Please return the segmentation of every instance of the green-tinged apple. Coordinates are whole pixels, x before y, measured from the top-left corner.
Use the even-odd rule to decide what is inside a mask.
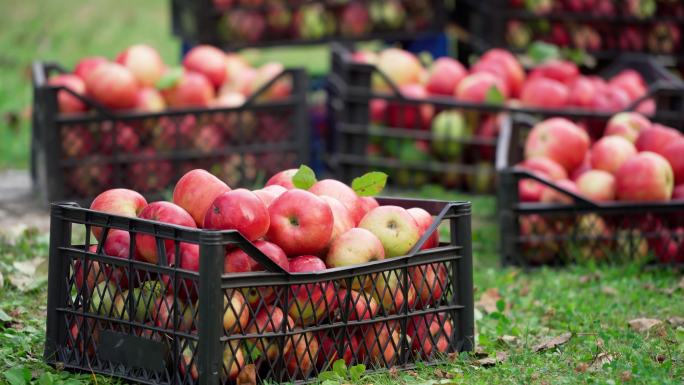
[[[248,334],[257,334],[261,335],[269,333],[277,333],[294,330],[294,321],[278,307],[269,305],[261,308],[254,317],[254,322],[251,323],[247,331]],[[292,341],[288,340],[281,348],[277,338],[260,337],[248,340],[264,355],[266,359],[272,363],[280,356],[288,354],[292,347]]]
[[[615,135],[603,137],[592,146],[591,151],[591,167],[598,170],[603,170],[614,174],[626,160],[637,154],[637,150],[633,143],[621,136]]]
[[[577,180],[576,184],[580,194],[593,201],[600,202],[611,201],[615,199],[616,189],[616,181],[614,176],[609,172],[601,170],[590,170],[581,175]]]
[[[145,87],[154,87],[165,71],[165,66],[161,57],[157,51],[151,46],[143,44],[137,44],[127,48],[117,56],[116,61],[130,70],[135,77],[139,84]]]
[[[359,224],[359,227],[366,229],[373,233],[381,242],[385,251],[385,258],[391,258],[406,255],[417,242],[420,237],[420,229],[418,225],[411,215],[402,207],[387,205],[389,206],[380,206],[372,210],[366,214]]]

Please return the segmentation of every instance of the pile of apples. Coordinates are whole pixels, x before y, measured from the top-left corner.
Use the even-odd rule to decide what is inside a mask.
[[[596,202],[614,201],[647,202],[661,202],[673,199],[684,199],[684,135],[675,129],[652,122],[641,114],[634,112],[625,112],[614,115],[605,128],[604,136],[592,144],[588,134],[583,128],[564,118],[552,118],[541,122],[533,127],[525,143],[525,160],[516,166],[547,178],[564,188]],[[520,201],[530,202],[539,201],[543,202],[572,203],[572,198],[533,181],[522,181],[519,186]]]
[[[339,36],[347,38],[364,38],[375,32],[400,31],[417,31],[427,29],[435,19],[431,1],[416,0],[354,1],[321,1],[315,2],[275,0],[213,0],[214,6],[223,14],[219,22],[217,34],[226,42],[252,43],[288,40],[313,40]]]
[[[200,107],[239,107],[257,90],[283,72],[284,68],[282,64],[274,62],[267,63],[258,68],[253,68],[242,58],[236,54],[227,54],[216,48],[205,45],[196,46],[187,53],[180,68],[169,68],[154,48],[144,44],[137,44],[127,48],[118,55],[114,61],[98,56],[82,58],[76,65],[73,72],[50,77],[48,84],[68,88],[75,93],[86,97],[111,110],[133,110],[145,112],[161,111],[168,107],[177,108]],[[86,112],[92,106],[63,90],[58,92],[58,105],[61,113],[70,114]],[[287,79],[281,79],[260,96],[265,100],[275,100],[288,96],[291,91],[291,82]]]
[[[574,198],[560,190],[567,191],[597,203],[616,201],[639,203],[644,202],[667,202],[673,200],[684,201],[684,135],[677,130],[655,123],[635,111],[616,114],[608,123],[603,137],[593,143],[583,128],[564,118],[553,118],[540,122],[532,128],[524,146],[525,159],[517,167],[553,182],[559,189],[549,187],[530,179],[522,179],[518,184],[519,200],[525,202],[541,202],[555,204],[573,204]],[[569,215],[533,214],[520,217],[521,235],[536,237],[522,245],[532,263],[545,263],[555,260],[561,251],[578,250],[582,257],[605,261],[610,253],[646,258],[652,253],[663,263],[684,262],[684,223],[677,208],[659,214],[635,213],[598,214],[594,213],[573,213]],[[573,239],[578,238],[571,246],[562,247],[563,239]]]
[[[610,50],[642,52],[646,51],[662,54],[675,54],[681,47],[682,22],[667,20],[659,20],[659,16],[671,17],[676,15],[684,19],[684,3],[678,1],[660,0],[630,0],[618,2],[611,0],[574,0],[554,1],[550,0],[534,1],[511,0],[510,5],[515,8],[524,8],[538,15],[554,14],[561,15],[570,13],[596,17],[600,23],[553,21],[549,23],[539,23],[540,20],[529,20],[525,21],[514,19],[507,22],[506,39],[511,46],[518,48],[526,48],[533,40],[543,40],[561,47],[572,47],[589,51]],[[638,22],[626,23],[620,20],[610,21],[614,17],[629,17],[653,21],[649,23]]]
[[[173,192],[173,202],[161,201],[148,203],[143,196],[133,190],[113,189],[102,193],[90,204],[92,210],[192,228],[219,230],[236,230],[275,264],[292,273],[323,271],[327,269],[351,266],[407,255],[431,226],[434,218],[424,209],[381,206],[372,196],[362,196],[345,184],[332,179],[299,181],[303,171],[288,169],[273,176],[262,189],[251,191],[243,188],[233,189],[205,170],[197,169],[187,173],[178,181]],[[261,286],[225,291],[223,324],[226,334],[266,333],[284,330],[301,330],[281,349],[268,343],[268,338],[255,339],[252,343],[262,359],[273,361],[282,353],[290,376],[304,378],[316,367],[322,370],[338,358],[335,338],[324,332],[307,332],[308,327],[342,319],[364,320],[400,312],[406,305],[410,310],[439,306],[448,284],[448,273],[445,264],[433,263],[409,268],[408,288],[403,287],[403,278],[399,270],[355,276],[349,289],[344,282],[329,281],[285,287]],[[197,308],[197,280],[180,279],[176,288],[173,279],[160,273],[160,281],[149,281],[137,286],[128,282],[128,275],[120,268],[105,266],[93,260],[86,271],[77,260],[74,269],[75,282],[79,290],[86,288],[92,291],[91,312],[144,322],[168,329],[173,329],[174,309],[179,309],[180,330],[194,333]],[[399,356],[400,323],[391,321],[367,325],[353,330],[342,358],[349,364],[355,354],[366,362],[392,364]],[[158,242],[153,235],[136,233],[133,259],[157,265],[164,264],[191,271],[200,271],[199,245],[164,240],[165,260],[158,253]],[[433,353],[447,351],[453,326],[444,312],[411,317],[408,329],[412,350],[421,357],[430,357]],[[128,259],[132,235],[126,231],[110,229],[105,239],[101,228],[92,228],[93,235],[101,242],[102,252],[110,256]],[[265,271],[266,267],[239,248],[231,246],[225,250],[224,274]],[[227,343],[224,355],[224,378],[234,379],[245,364],[245,356],[254,356],[243,347]],[[187,348],[180,370],[197,378],[193,349]],[[127,314],[127,296],[136,295],[139,307],[132,317]],[[436,231],[427,237],[422,249],[438,247],[439,235]],[[165,289],[155,293],[146,288],[161,281]],[[365,184],[383,188],[384,180]],[[288,297],[289,308],[283,307],[283,295]],[[78,335],[78,325],[72,325],[72,335]],[[90,251],[97,252],[98,245],[93,245]],[[174,300],[174,288],[180,293]]]
[[[619,112],[647,93],[647,86],[642,76],[634,70],[624,70],[610,79],[582,75],[577,65],[569,61],[557,59],[551,59],[534,66],[528,73],[511,52],[498,48],[487,51],[469,69],[453,58],[443,57],[436,60],[428,67],[423,66],[419,59],[410,52],[395,48],[389,48],[377,53],[370,51],[356,51],[351,58],[357,62],[373,64],[396,85],[403,96],[418,100],[434,96],[450,97],[463,102],[482,103],[505,103],[512,106],[563,109],[576,108],[606,112]],[[419,107],[396,113],[389,110],[392,106],[383,106],[379,100],[373,108],[373,116],[388,115],[388,123],[393,126],[401,122],[403,127],[412,127],[428,128],[435,112],[431,106]],[[374,75],[372,88],[377,92],[390,92],[390,86],[380,75]],[[647,115],[655,113],[655,103],[650,100],[639,104],[638,111]],[[415,125],[409,123],[417,121]]]

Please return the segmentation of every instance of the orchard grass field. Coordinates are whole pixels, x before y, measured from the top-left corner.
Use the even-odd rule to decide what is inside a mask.
[[[684,377],[684,324],[684,296],[684,284],[681,273],[662,269],[649,269],[633,264],[614,266],[577,265],[562,269],[540,269],[533,271],[499,267],[495,203],[492,198],[454,195],[434,187],[414,193],[420,197],[473,200],[473,222],[478,348],[476,353],[449,356],[443,365],[432,367],[418,364],[417,370],[366,375],[356,381],[340,378],[339,382],[369,384],[681,384]],[[177,61],[180,44],[170,35],[168,0],[18,1],[0,1],[0,120],[0,168],[27,168],[31,104],[30,62],[38,58],[58,61],[69,67],[81,56],[98,54],[112,57],[129,44],[145,42],[156,47],[167,62]],[[41,262],[47,257],[48,235],[18,228],[0,229],[0,327],[0,384],[119,384],[118,380],[86,373],[75,374],[47,366],[42,362],[47,288],[43,263],[30,276],[22,275],[30,261]],[[325,50],[299,49],[247,53],[255,62],[277,59],[293,64],[302,59],[315,72],[325,71]],[[638,318],[656,319],[662,322],[648,330],[636,331],[628,322]],[[539,344],[546,343],[547,349],[539,349]],[[311,60],[314,54],[322,60]]]

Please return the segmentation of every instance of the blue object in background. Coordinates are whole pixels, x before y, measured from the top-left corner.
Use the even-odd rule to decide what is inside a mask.
[[[440,33],[436,35],[423,37],[404,44],[406,49],[416,54],[423,52],[429,52],[434,59],[441,57],[448,56],[448,50],[449,42],[446,33]]]

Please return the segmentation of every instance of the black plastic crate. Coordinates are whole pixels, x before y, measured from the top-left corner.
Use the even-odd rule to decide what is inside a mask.
[[[668,67],[684,63],[684,6],[679,2],[658,1],[655,14],[638,17],[628,12],[627,1],[604,1],[614,10],[606,11],[597,3],[590,9],[575,11],[562,6],[564,2],[557,0],[551,1],[552,8],[548,11],[534,12],[527,9],[523,6],[517,7],[509,0],[494,0],[486,2],[480,2],[473,0],[461,0],[459,3],[467,16],[458,17],[455,22],[468,31],[468,36],[481,47],[502,47],[523,53],[533,41],[545,41],[563,48],[583,50],[602,63],[610,62],[617,56],[623,53],[652,57]],[[545,2],[538,2],[539,6]]]
[[[184,173],[195,168],[207,169],[230,185],[248,187],[263,181],[280,170],[308,163],[310,128],[307,110],[307,88],[308,78],[305,71],[298,69],[286,70],[251,96],[240,108],[202,108],[170,109],[155,113],[130,111],[109,111],[86,97],[77,95],[65,88],[48,85],[47,80],[51,74],[65,72],[58,64],[35,62],[33,68],[34,101],[33,105],[32,164],[34,186],[44,202],[69,200],[87,204],[100,192],[115,187],[128,187],[136,190],[149,198],[162,198]],[[58,92],[68,92],[85,102],[90,108],[90,112],[75,115],[59,113],[57,99]],[[277,82],[291,82],[292,90],[289,96],[275,100],[265,100],[261,96],[267,93]]]
[[[529,266],[542,265],[564,265],[569,263],[593,261],[599,263],[635,262],[668,265],[684,265],[684,201],[635,203],[625,202],[594,202],[566,190],[543,177],[515,167],[523,158],[525,138],[537,119],[504,119],[502,125],[497,154],[498,188],[497,197],[500,228],[500,245],[502,264],[507,265]],[[550,187],[571,199],[574,203],[564,204],[520,201],[518,187],[519,181],[531,179]]]
[[[429,364],[441,362],[451,353],[474,349],[474,318],[471,243],[471,203],[381,198],[379,204],[422,208],[436,216],[432,226],[407,255],[361,265],[309,273],[287,273],[236,231],[215,231],[192,229],[146,220],[116,216],[80,208],[73,204],[53,204],[51,218],[49,280],[45,358],[48,363],[72,370],[99,373],[141,383],[154,384],[231,384],[248,363],[254,363],[258,383],[311,382],[339,358],[344,358],[348,365],[365,364],[370,372],[390,367],[413,368],[418,361]],[[260,273],[223,273],[226,248],[242,250],[268,270]],[[121,257],[106,256],[102,246],[97,246],[91,229],[101,228],[101,245],[109,237],[127,235],[131,242],[127,253]],[[199,248],[199,264],[195,272],[168,265],[189,247]],[[136,244],[144,236],[156,242],[157,263],[142,262],[135,258]],[[449,230],[449,240],[432,249],[420,250],[422,245],[441,224]],[[377,314],[369,313],[371,293],[377,301]],[[365,288],[354,294],[355,284]],[[361,304],[366,310],[351,311]],[[330,291],[338,301],[331,300]]]
[[[248,47],[256,47],[326,43],[331,41],[398,40],[412,40],[420,36],[428,36],[442,31],[446,22],[445,8],[442,0],[393,0],[389,1],[359,0],[342,2],[333,0],[279,1],[228,1],[230,5],[224,8],[217,8],[213,0],[171,0],[172,30],[175,35],[192,44],[211,44],[230,50]],[[354,24],[363,19],[366,12],[369,18],[365,24],[359,25]],[[358,11],[347,16],[344,11],[353,7]],[[300,31],[299,28],[307,28],[314,23],[309,31]]]
[[[326,163],[336,176],[350,183],[354,176],[376,169],[382,170],[390,175],[389,183],[399,187],[419,187],[427,183],[436,183],[448,187],[478,193],[493,193],[495,185],[495,154],[497,143],[498,121],[506,114],[546,117],[559,116],[582,121],[593,131],[602,130],[605,123],[616,112],[598,112],[576,108],[558,109],[547,109],[488,104],[467,103],[451,98],[432,96],[422,99],[413,99],[403,96],[396,85],[374,65],[354,62],[350,51],[342,44],[333,44],[328,89],[328,103],[331,132],[328,138],[329,146]],[[609,78],[626,69],[632,69],[640,73],[649,86],[647,94],[626,109],[632,110],[645,100],[652,99],[658,107],[655,115],[651,117],[654,121],[684,130],[684,83],[654,61],[644,57],[621,57],[601,72],[600,77]],[[434,112],[433,117],[444,111],[460,111],[465,119],[468,133],[460,136],[434,136],[418,117],[424,108]],[[373,79],[381,79],[388,84],[390,91],[382,93],[372,89]],[[373,103],[386,103],[385,115],[374,116]],[[476,133],[479,128],[484,133],[483,124],[490,125],[488,136]],[[444,156],[443,148],[453,152]]]

